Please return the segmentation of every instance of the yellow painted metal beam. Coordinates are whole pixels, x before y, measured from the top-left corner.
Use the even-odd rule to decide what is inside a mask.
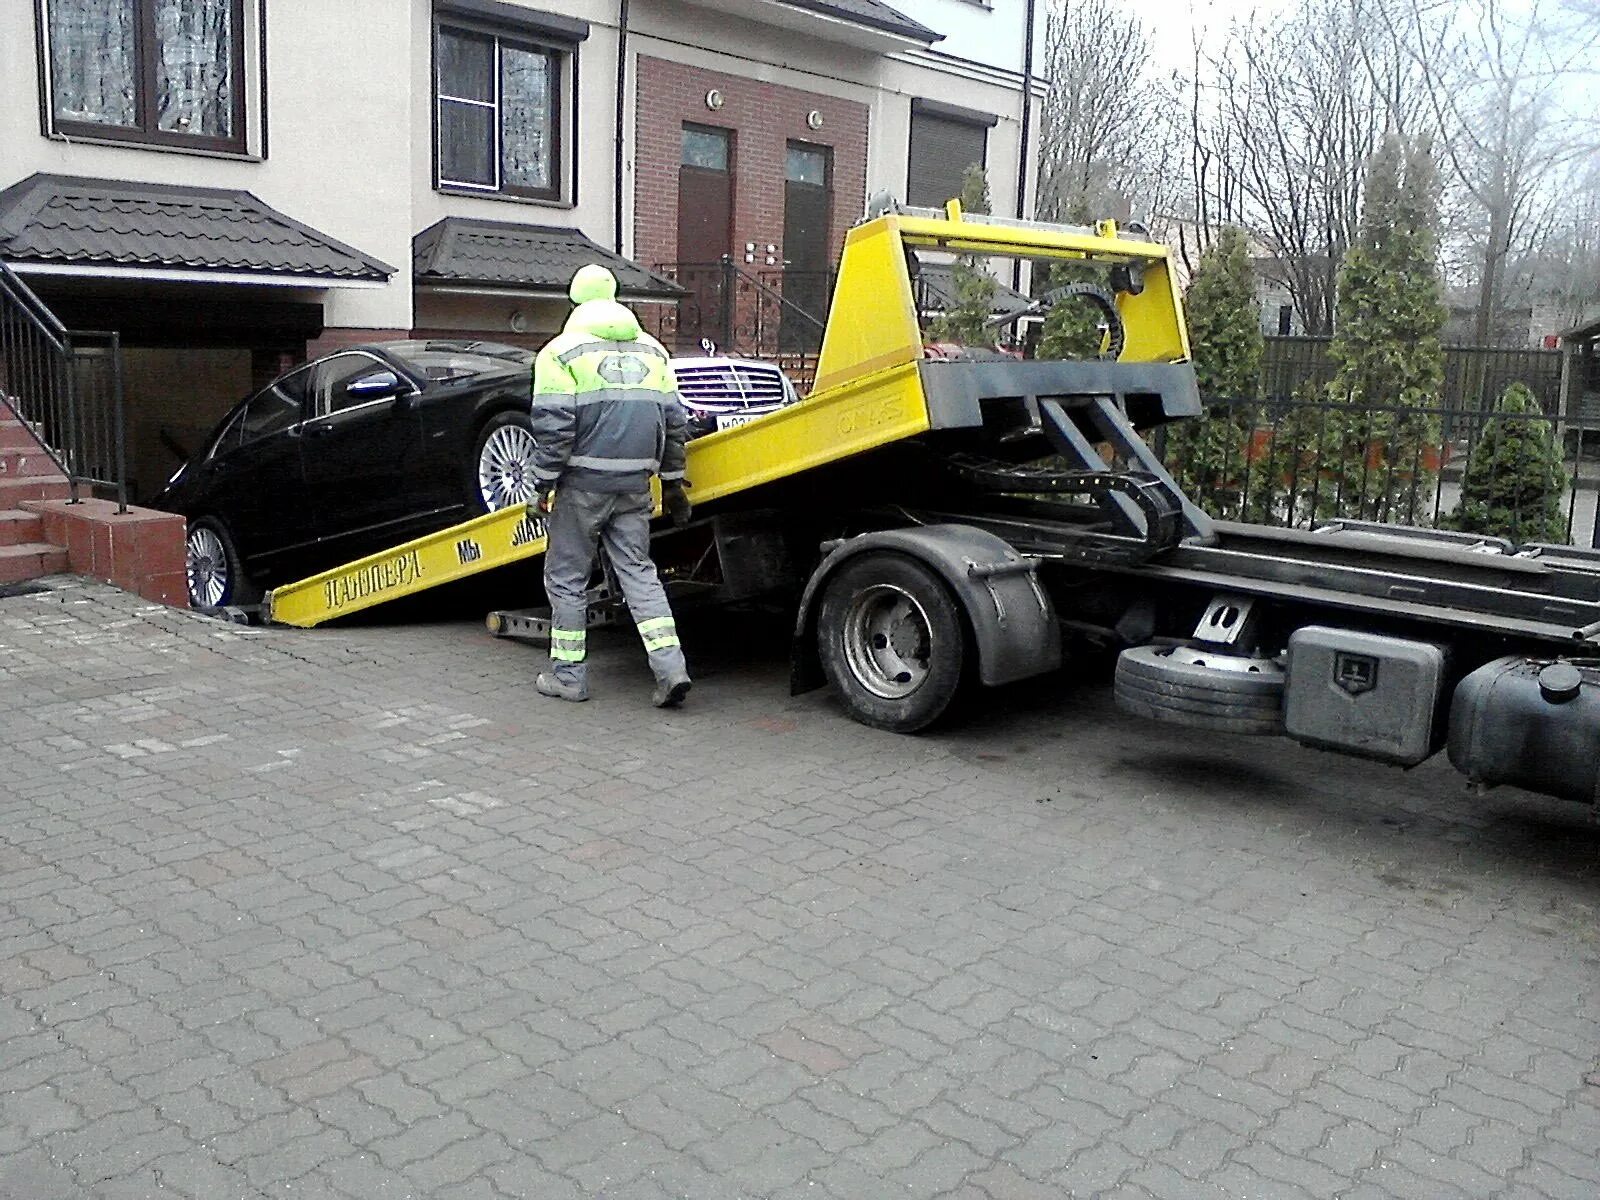
[[[894,218],[886,217],[860,225],[847,234],[816,373],[815,390],[822,391],[872,372],[917,361],[923,354],[923,340],[904,250]]]
[[[945,218],[890,213],[854,227],[845,239],[836,288],[818,364],[816,386],[824,390],[885,367],[915,362],[923,357],[923,343],[907,259],[907,249],[932,249],[954,254],[1127,265],[1140,269],[1144,286],[1138,294],[1120,292],[1115,299],[1126,333],[1121,362],[1187,362],[1191,354],[1170,248],[1162,244],[1122,237],[1110,221],[1089,230],[964,219],[958,203],[950,202]]]
[[[688,495],[696,503],[707,502],[862,453],[930,429],[930,420],[915,362],[878,371],[813,395],[797,404],[766,415],[747,424],[697,439],[689,445],[686,478],[693,484]]]

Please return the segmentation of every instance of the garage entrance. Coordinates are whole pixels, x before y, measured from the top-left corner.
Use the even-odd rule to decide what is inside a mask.
[[[88,281],[53,280],[34,289],[68,328],[117,330],[121,333],[129,501],[148,503],[182,462],[199,450],[206,434],[235,403],[305,357],[306,343],[322,334],[323,316],[320,302],[261,300],[259,288],[147,283],[134,295]]]

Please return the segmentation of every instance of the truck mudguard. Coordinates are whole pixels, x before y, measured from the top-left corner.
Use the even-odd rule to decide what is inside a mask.
[[[1021,555],[1004,540],[984,530],[960,524],[938,524],[868,533],[825,546],[828,553],[809,579],[801,599],[794,632],[791,690],[795,695],[825,684],[816,646],[817,601],[829,579],[841,565],[864,553],[889,550],[913,559],[935,572],[947,585],[965,615],[973,634],[981,683],[993,687],[1055,670],[1061,662],[1061,635],[1049,597],[1036,578],[1036,562]]]

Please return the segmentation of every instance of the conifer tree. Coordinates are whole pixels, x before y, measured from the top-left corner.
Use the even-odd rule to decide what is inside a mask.
[[[1441,301],[1437,262],[1438,236],[1437,170],[1426,145],[1407,145],[1391,134],[1368,162],[1361,229],[1340,270],[1336,329],[1329,351],[1337,372],[1326,390],[1326,400],[1336,407],[1321,424],[1317,486],[1312,505],[1315,515],[1347,515],[1376,520],[1416,521],[1418,496],[1427,493],[1434,469],[1430,451],[1439,441],[1439,421],[1433,414],[1403,411],[1438,407],[1443,381],[1443,356],[1439,336],[1447,313]]]
[[[1561,502],[1568,480],[1550,422],[1544,419],[1531,389],[1519,382],[1507,388],[1472,452],[1463,475],[1461,501],[1455,512],[1443,523],[1449,528],[1507,538],[1514,542],[1566,542],[1567,532]]]
[[[1168,428],[1166,458],[1190,497],[1216,515],[1240,516],[1250,478],[1249,446],[1258,413],[1253,402],[1259,394],[1261,362],[1264,348],[1254,277],[1244,233],[1235,227],[1223,228],[1196,266],[1185,299],[1191,349],[1199,391],[1208,411],[1198,419]],[[1248,490],[1258,491],[1265,481],[1252,481]]]
[[[932,340],[975,346],[988,345],[995,337],[995,328],[991,321],[997,289],[995,279],[985,268],[980,258],[974,255],[961,255],[953,265],[951,274],[954,305],[930,323],[928,334]],[[990,212],[990,195],[985,170],[973,163],[965,170],[960,201],[964,212],[986,214]]]

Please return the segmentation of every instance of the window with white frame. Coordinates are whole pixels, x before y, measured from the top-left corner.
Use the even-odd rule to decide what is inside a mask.
[[[438,27],[435,53],[437,106],[435,170],[439,187],[546,200],[562,200],[562,117],[563,75],[569,68],[571,51],[443,23]]]
[[[246,151],[246,0],[41,0],[41,63],[46,77],[46,132],[56,135],[104,138],[163,146],[242,152]]]

